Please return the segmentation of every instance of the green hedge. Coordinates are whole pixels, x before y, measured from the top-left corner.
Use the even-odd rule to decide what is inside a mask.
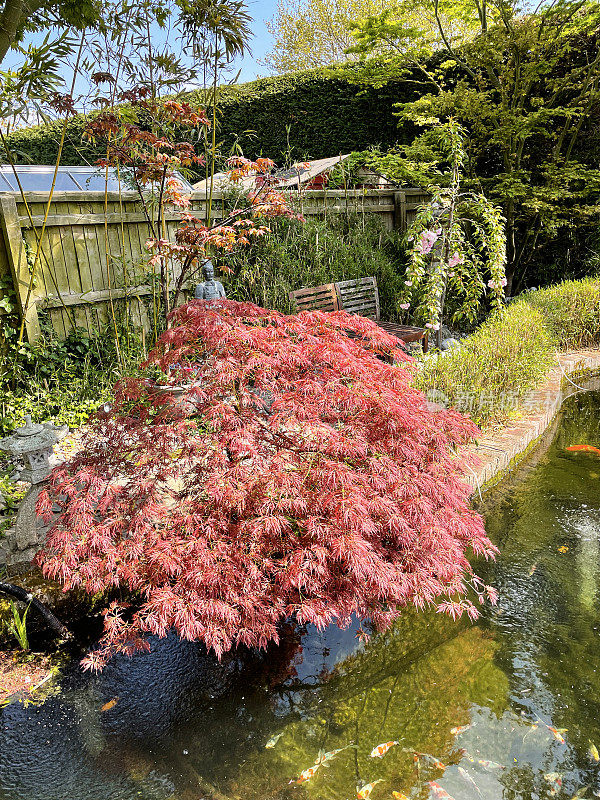
[[[398,141],[408,141],[411,137],[411,130],[400,131],[392,110],[394,103],[417,99],[416,83],[406,80],[394,80],[379,88],[358,85],[345,78],[331,77],[326,70],[318,69],[262,79],[223,89],[220,107],[219,138],[226,153],[238,137],[247,156],[267,155],[280,164],[290,144],[292,159],[320,158],[363,149],[378,143],[385,149]],[[54,164],[62,128],[62,121],[49,124],[16,131],[8,137],[10,147],[18,152],[18,160],[22,163]],[[80,139],[86,119],[79,114],[69,122],[62,160],[64,165],[78,165],[93,160],[101,154],[101,148],[96,151]],[[191,94],[193,100],[202,103],[202,92]]]

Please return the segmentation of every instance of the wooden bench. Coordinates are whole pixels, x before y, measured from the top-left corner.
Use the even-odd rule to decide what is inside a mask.
[[[304,288],[290,292],[289,297],[295,304],[298,311],[310,310],[333,311],[342,310],[368,318],[374,321],[385,331],[399,339],[404,343],[421,341],[424,353],[428,348],[428,331],[425,329],[381,320],[378,288],[375,275],[364,278]]]

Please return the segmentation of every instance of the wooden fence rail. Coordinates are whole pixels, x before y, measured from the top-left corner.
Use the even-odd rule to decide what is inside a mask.
[[[19,314],[24,317],[29,341],[34,341],[40,333],[38,310],[45,309],[52,327],[62,339],[75,327],[85,328],[90,334],[99,331],[107,322],[116,305],[128,303],[133,322],[147,329],[151,323],[147,308],[152,292],[150,275],[144,265],[145,243],[150,234],[150,229],[137,194],[132,192],[55,192],[46,221],[34,283],[30,293],[31,268],[44,222],[48,197],[46,192],[27,192],[24,199],[17,193],[0,193],[0,299],[12,289],[15,295]],[[386,228],[405,230],[420,205],[427,201],[428,195],[420,189],[377,190],[308,190],[293,200],[305,216],[353,213],[377,214]],[[207,203],[205,192],[194,192],[190,211],[200,218],[205,218]],[[180,215],[174,211],[166,214],[166,236],[173,239]],[[221,196],[215,192],[213,203],[217,210],[212,217],[218,219]]]

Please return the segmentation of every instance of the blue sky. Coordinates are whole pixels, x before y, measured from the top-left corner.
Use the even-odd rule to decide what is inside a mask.
[[[248,9],[254,20],[253,28],[254,34],[254,40],[252,44],[252,56],[246,56],[240,64],[242,71],[239,81],[247,81],[268,74],[267,68],[257,63],[258,59],[261,59],[272,46],[272,38],[266,27],[266,21],[272,18],[276,12],[277,0],[248,0]]]
[[[272,47],[273,39],[267,30],[266,23],[275,15],[277,7],[277,0],[246,0],[248,11],[253,19],[252,28],[254,36],[251,46],[252,52],[247,54],[234,65],[233,75],[240,69],[239,82],[249,81],[269,74],[268,68],[259,62]],[[9,51],[2,63],[2,69],[10,69],[21,65],[24,57],[16,51]],[[28,37],[25,43],[40,44],[46,32]],[[154,34],[157,42],[164,41],[164,33],[156,26]],[[67,69],[64,76],[67,84],[71,79]],[[170,46],[175,49],[173,39]]]

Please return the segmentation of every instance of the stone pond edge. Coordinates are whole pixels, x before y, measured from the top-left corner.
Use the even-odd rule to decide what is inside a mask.
[[[587,348],[558,354],[557,364],[538,388],[527,394],[517,409],[522,415],[496,430],[484,430],[474,445],[467,446],[462,453],[475,462],[466,466],[464,478],[474,488],[476,495],[491,488],[501,481],[538,443],[559,412],[564,401],[573,394],[595,388],[589,384],[600,375],[600,348]],[[529,413],[523,413],[527,407],[535,409]]]

